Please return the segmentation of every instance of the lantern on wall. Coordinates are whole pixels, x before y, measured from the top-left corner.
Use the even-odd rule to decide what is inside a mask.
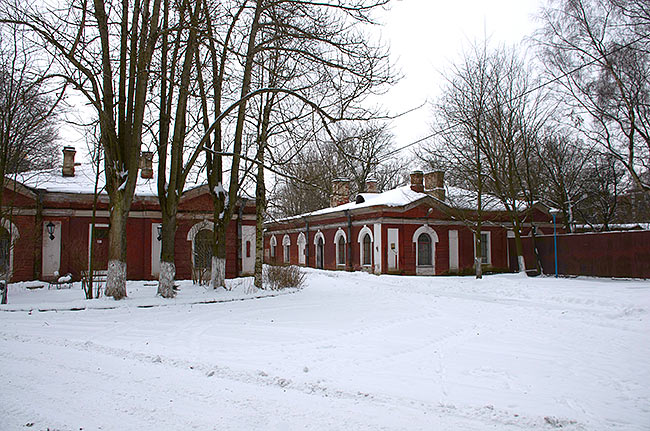
[[[162,237],[162,226],[163,225],[159,224],[157,226],[157,240],[160,241],[161,241]]]
[[[55,225],[50,220],[46,226],[47,232],[49,235],[50,240],[54,240],[55,236],[54,237]]]

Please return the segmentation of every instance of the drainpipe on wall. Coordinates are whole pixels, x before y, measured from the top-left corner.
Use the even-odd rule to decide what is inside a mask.
[[[344,210],[347,218],[347,236],[348,240],[346,245],[347,257],[347,271],[353,271],[352,258],[352,252],[351,248],[352,240],[352,224],[350,212],[349,210]]]
[[[305,252],[306,260],[305,262],[307,267],[311,266],[310,265],[310,261],[309,259],[310,255],[309,250],[310,252],[309,244],[310,246],[309,231],[309,223],[307,219],[305,219],[306,233],[306,239]]]

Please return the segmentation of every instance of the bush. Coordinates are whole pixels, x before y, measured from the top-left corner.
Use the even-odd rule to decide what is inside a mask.
[[[263,281],[265,286],[272,290],[279,290],[287,288],[301,288],[304,283],[305,278],[305,274],[299,266],[292,265],[288,266],[278,266],[266,265],[264,269],[264,279]]]

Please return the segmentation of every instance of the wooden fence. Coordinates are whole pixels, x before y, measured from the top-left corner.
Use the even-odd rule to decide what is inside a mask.
[[[650,278],[650,230],[637,231],[567,234],[557,234],[557,251],[558,273],[562,275],[580,275],[606,277]],[[544,274],[555,274],[554,236],[550,235],[536,236],[535,241]],[[533,246],[533,238],[529,237],[522,238],[526,268],[531,269],[536,267],[536,261]],[[517,267],[514,237],[509,239],[510,267],[513,272]]]

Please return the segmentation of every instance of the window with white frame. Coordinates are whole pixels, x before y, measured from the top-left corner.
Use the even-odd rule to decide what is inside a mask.
[[[275,258],[276,254],[277,241],[275,237],[276,236],[272,236],[270,240],[270,254],[271,258]]]
[[[363,238],[362,247],[362,265],[367,266],[371,265],[372,261],[372,241],[369,234],[365,234]]]
[[[360,231],[358,237],[360,257],[360,264],[363,266],[372,266],[372,255],[373,241],[372,232],[369,227],[364,225]]]
[[[345,238],[342,236],[340,236],[337,243],[337,264],[340,265],[345,265]]]
[[[430,235],[426,233],[422,233],[418,236],[417,243],[417,262],[418,266],[433,266],[432,255],[432,240]]]
[[[283,240],[283,262],[285,263],[289,263],[290,261],[290,239],[289,235],[284,235]]]
[[[344,266],[346,262],[346,235],[343,229],[339,228],[336,233],[335,238],[336,262],[336,264],[340,266]]]
[[[491,232],[487,231],[482,231],[480,239],[481,255],[481,263],[484,265],[491,265]],[[474,246],[475,250],[475,258],[477,254],[476,249],[476,242]]]
[[[306,239],[305,234],[301,232],[298,236],[297,242],[298,250],[298,262],[300,265],[304,265],[306,261]]]

